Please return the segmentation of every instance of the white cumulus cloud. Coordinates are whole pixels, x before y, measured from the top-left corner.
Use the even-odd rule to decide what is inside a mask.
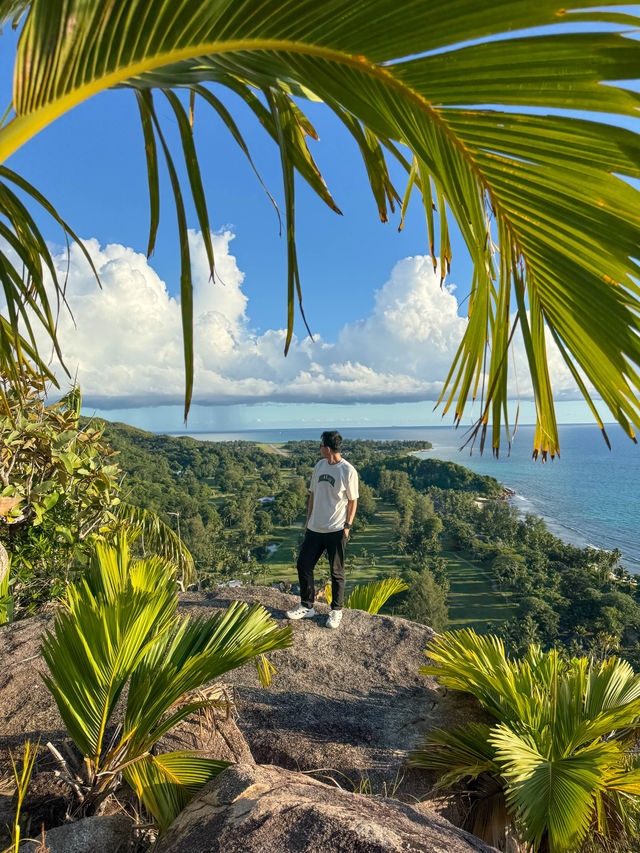
[[[454,286],[442,286],[429,257],[420,256],[406,258],[395,265],[387,282],[375,293],[375,304],[369,316],[341,327],[334,341],[294,339],[287,359],[283,355],[285,330],[275,329],[258,335],[251,327],[247,298],[242,289],[244,276],[229,248],[234,235],[229,231],[214,236],[217,281],[211,282],[201,235],[190,231],[194,284],[194,321],[195,367],[193,403],[207,405],[259,402],[391,403],[437,399],[467,323],[459,314]],[[117,243],[102,248],[94,238],[85,241],[103,285],[100,290],[78,246],[72,246],[66,295],[74,317],[63,309],[59,322],[59,338],[67,366],[78,378],[86,404],[101,409],[180,404],[184,397],[184,377],[180,306],[145,256]],[[575,398],[575,384],[554,347],[549,352],[557,395]],[[516,341],[515,350],[520,396],[531,394],[521,343]],[[54,257],[63,277],[67,270],[66,252]]]

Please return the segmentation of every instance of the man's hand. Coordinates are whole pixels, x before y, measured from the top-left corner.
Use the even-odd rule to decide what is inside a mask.
[[[356,511],[357,505],[357,499],[347,500],[347,510],[344,531],[345,536],[347,539],[349,538],[350,530]]]

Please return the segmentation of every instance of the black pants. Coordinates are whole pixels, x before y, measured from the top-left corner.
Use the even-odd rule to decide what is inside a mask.
[[[301,604],[309,608],[313,607],[315,593],[314,576],[314,567],[326,549],[330,566],[332,590],[332,610],[342,610],[344,593],[344,555],[347,538],[342,530],[329,533],[318,533],[307,529],[298,557],[297,566],[300,588]]]

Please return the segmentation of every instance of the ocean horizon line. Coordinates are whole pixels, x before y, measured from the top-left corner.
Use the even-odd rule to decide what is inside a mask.
[[[177,437],[208,434],[226,434],[260,432],[317,430],[321,427],[313,427],[290,425],[288,426],[251,427],[244,426],[240,428],[228,429],[213,428],[205,429],[182,430],[178,431],[174,429],[170,430],[158,429],[149,430],[154,434],[161,435],[165,434]],[[411,425],[395,424],[373,425],[360,424],[350,425],[340,428],[344,430],[375,430],[394,429],[417,430],[441,430],[462,431],[471,428],[473,424],[455,426],[451,425]],[[592,427],[601,431],[597,424],[585,422],[577,423],[569,422],[563,423],[559,422],[557,427]],[[534,422],[518,424],[518,429],[525,427],[536,427]],[[618,427],[617,423],[611,422],[611,426]]]

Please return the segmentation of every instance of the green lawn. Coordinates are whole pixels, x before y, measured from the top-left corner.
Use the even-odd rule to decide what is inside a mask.
[[[297,582],[297,573],[292,551],[298,549],[298,541],[304,530],[301,526],[291,527],[281,527],[275,526],[268,542],[278,545],[278,550],[272,553],[265,563],[265,582],[270,583],[275,581],[288,580],[292,582]]]
[[[480,631],[486,630],[490,622],[498,623],[506,620],[513,615],[513,611],[507,599],[499,592],[494,590],[490,578],[480,566],[451,551],[442,551],[447,560],[447,571],[450,583],[449,606],[449,618],[452,629],[468,626]]]
[[[259,442],[255,445],[265,452],[268,453],[281,456],[289,456],[290,452],[283,448],[283,443],[263,443]]]

